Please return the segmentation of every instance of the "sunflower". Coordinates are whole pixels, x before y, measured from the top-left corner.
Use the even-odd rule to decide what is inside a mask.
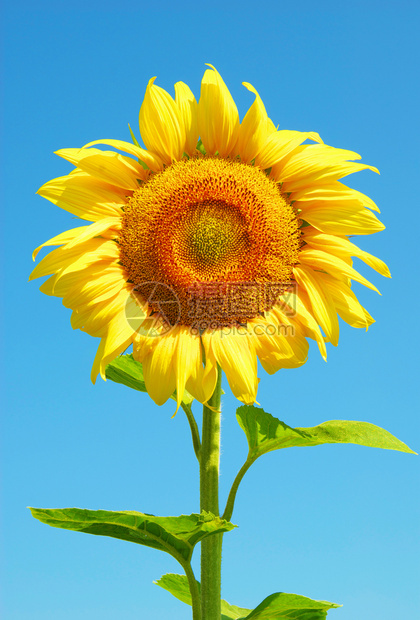
[[[390,275],[385,263],[352,244],[348,236],[374,233],[385,228],[372,211],[380,211],[370,198],[338,181],[350,173],[374,167],[354,162],[361,157],[353,152],[325,145],[317,133],[277,130],[267,114],[259,94],[248,82],[243,85],[256,97],[241,123],[233,98],[216,69],[210,65],[202,80],[199,103],[185,83],[175,83],[175,98],[149,80],[139,117],[140,131],[145,147],[117,140],[96,140],[79,149],[63,149],[56,153],[77,167],[68,175],[49,181],[37,193],[74,215],[91,223],[62,233],[35,249],[34,257],[43,246],[59,246],[42,259],[31,274],[31,279],[49,275],[40,290],[49,295],[62,297],[64,306],[72,309],[71,325],[101,339],[92,370],[93,382],[99,373],[105,378],[105,366],[132,344],[134,357],[142,363],[147,391],[157,404],[163,404],[176,389],[179,402],[186,388],[199,402],[206,403],[215,389],[218,364],[222,369],[236,398],[248,404],[255,403],[257,391],[257,358],[268,373],[303,365],[308,357],[308,338],[315,340],[325,360],[327,342],[337,346],[339,335],[338,315],[352,327],[367,328],[374,321],[357,299],[351,287],[352,280],[378,290],[352,267],[352,256],[360,259],[384,276]],[[95,149],[99,143],[115,150]]]

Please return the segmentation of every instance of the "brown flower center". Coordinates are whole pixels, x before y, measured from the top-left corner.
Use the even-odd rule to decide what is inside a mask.
[[[135,285],[138,295],[149,303],[149,308],[160,315],[171,325],[178,323],[203,329],[209,326],[213,328],[242,324],[271,308],[280,294],[291,284],[293,266],[297,263],[300,244],[300,235],[297,217],[276,183],[258,168],[235,161],[213,157],[199,157],[180,161],[151,176],[131,197],[124,212],[122,229],[119,238],[121,262],[127,273],[127,279]]]

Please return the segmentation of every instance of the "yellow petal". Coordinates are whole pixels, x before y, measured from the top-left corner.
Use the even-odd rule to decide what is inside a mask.
[[[68,250],[63,246],[52,251],[40,261],[30,275],[29,280],[55,273],[59,270],[66,267],[78,259],[82,259],[86,265],[104,258],[111,258],[118,255],[118,247],[115,242],[100,238],[94,238]]]
[[[62,286],[57,286],[57,282],[60,278],[63,270],[59,269],[55,274],[47,279],[40,287],[40,291],[50,296],[54,296],[61,297],[75,286],[80,280],[80,271],[75,272],[75,273],[61,279],[60,284]],[[83,271],[89,272],[89,268]],[[87,274],[86,277],[90,277]],[[96,271],[95,275],[98,273]]]
[[[250,338],[245,328],[243,332],[238,328],[226,328],[215,331],[211,336],[211,347],[217,361],[225,373],[231,389],[234,395],[240,400],[246,404],[252,404],[255,402],[258,388],[257,367],[257,360],[254,348],[251,344]]]
[[[149,394],[156,404],[160,405],[164,404],[174,391],[176,387],[176,378],[173,363],[173,359],[176,348],[176,338],[173,332],[159,338],[156,346],[143,361],[143,370],[146,387]]]
[[[114,231],[115,238],[117,234],[117,230],[121,228],[121,217],[107,217],[109,218],[104,218],[94,223],[87,227],[82,227],[86,230],[81,231],[79,235],[74,237],[73,239],[66,244],[66,248],[69,249],[84,242],[89,239],[99,236],[106,231],[110,229]]]
[[[367,169],[371,170],[379,174],[379,171],[373,166],[351,162],[342,162],[344,163],[332,164],[324,167],[326,168],[314,170],[305,177],[294,176],[286,181],[285,180],[282,189],[287,192],[292,192],[296,189],[314,183],[328,183],[342,178],[350,174]],[[278,176],[282,182],[282,173]]]
[[[207,153],[213,156],[217,151],[221,157],[226,157],[233,151],[239,135],[239,117],[236,105],[229,91],[220,75],[212,65],[208,65],[211,69],[206,70],[202,80],[200,98],[198,105],[198,121],[199,133]]]
[[[123,156],[113,151],[103,151],[93,148],[87,149],[61,149],[55,153],[72,163],[82,170],[97,178],[121,188],[132,190],[138,189],[140,180],[146,179],[146,172],[136,161],[131,158]]]
[[[196,367],[197,363],[201,365],[201,346],[199,336],[192,336],[188,327],[184,326],[180,326],[174,329],[176,339],[175,352],[173,362],[176,379],[177,409],[181,403],[187,380],[191,373],[192,369]]]
[[[340,235],[369,234],[376,232],[385,228],[381,222],[366,208],[379,211],[375,204],[366,196],[338,182],[304,187],[290,193],[294,203],[294,207],[299,210],[300,217],[323,232]]]
[[[132,284],[126,282],[126,288],[129,292],[129,296],[125,303],[125,314],[127,322],[135,333],[135,337],[133,339],[133,343],[143,325],[147,319],[148,313],[148,307],[147,302],[143,301],[133,288]]]
[[[214,391],[217,380],[217,363],[211,361],[211,355],[207,358],[205,368],[203,364],[201,340],[199,334],[195,334],[191,333],[191,328],[186,326],[178,326],[172,330],[171,334],[174,338],[173,351],[173,367],[175,375],[177,398],[177,410],[180,405],[185,388],[190,392],[192,396],[202,403],[206,402],[210,398]]]
[[[365,235],[370,234],[384,230],[385,226],[380,221],[372,212],[365,208],[343,203],[336,204],[320,205],[301,209],[300,217],[307,222],[319,230],[327,234],[344,235]]]
[[[89,228],[89,226],[83,226],[63,232],[40,245],[33,251],[32,258],[34,261],[38,254],[41,249],[48,246],[57,246],[64,245],[72,241],[76,237],[77,237]]]
[[[108,277],[110,281],[114,282],[119,281],[125,284],[126,280],[122,267],[118,263],[99,260],[88,266],[77,264],[77,261],[64,269],[60,269],[55,275],[44,283],[41,288],[44,293],[43,286],[48,284],[49,294],[59,297],[64,297],[75,287],[81,288],[86,284],[96,280],[102,277]]]
[[[186,384],[186,388],[196,400],[204,404],[208,401],[213,394],[216,387],[218,376],[218,365],[211,346],[211,331],[203,333],[200,337],[200,356],[197,360],[197,364],[193,368],[190,376]]]
[[[191,395],[199,402],[204,404],[210,399],[216,387],[217,379],[217,363],[211,359],[207,358],[205,367],[201,365],[196,367],[196,372],[189,377],[186,384],[186,388]]]
[[[111,321],[106,339],[101,366],[101,376],[105,379],[105,371],[106,365],[127,349],[130,345],[133,339],[134,333],[129,324],[127,324],[124,309]]]
[[[151,337],[142,333],[142,329],[138,329],[134,338],[133,345],[133,356],[136,361],[143,363],[144,359],[149,355],[157,345],[160,337]]]
[[[297,131],[281,130],[271,134],[267,139],[263,147],[260,151],[256,158],[256,162],[263,170],[280,164],[282,159],[290,153],[307,139],[312,139],[317,141],[321,141],[319,135],[312,132],[301,132]],[[272,170],[272,174],[276,175],[276,170]]]
[[[323,330],[329,341],[336,347],[338,343],[339,333],[339,326],[334,304],[328,291],[322,288],[319,283],[316,273],[311,269],[302,265],[293,269],[296,280],[298,283],[307,293],[312,307],[312,311],[317,321]]]
[[[277,318],[279,335],[283,340],[286,338],[293,351],[293,355],[290,359],[287,365],[285,363],[284,368],[292,368],[299,367],[307,361],[309,345],[305,337],[305,331],[299,322],[292,316],[288,316],[288,314],[282,306],[282,304],[276,304],[272,309],[271,314]]]
[[[130,346],[133,337],[133,333],[130,327],[125,320],[124,310],[113,318],[109,325],[107,333],[102,339],[96,356],[94,362],[91,375],[92,382],[95,383],[97,375],[99,372],[102,378],[106,381],[105,370],[107,365]]]
[[[74,309],[81,305],[88,306],[93,306],[102,302],[109,298],[114,297],[124,288],[126,288],[126,284],[125,280],[121,278],[121,274],[117,271],[111,272],[108,270],[105,274],[88,280],[84,282],[79,280],[74,286],[70,288],[62,295],[63,299],[63,306]],[[78,272],[80,278],[80,272]]]
[[[94,360],[91,372],[91,380],[93,384],[95,384],[98,373],[99,374],[100,370],[100,366],[103,354],[103,351],[105,346],[106,338],[102,338],[97,350]]]
[[[278,126],[275,126],[273,122],[269,117],[267,120],[267,135],[268,135],[278,130]]]
[[[55,281],[56,276],[54,275],[47,279],[39,288],[40,291],[49,296],[53,296],[54,295],[54,291]]]
[[[364,206],[379,213],[380,213],[380,210],[371,198],[364,194],[356,190],[353,190],[355,194],[360,200]]]
[[[264,105],[256,89],[249,83],[243,82],[242,84],[251,92],[255,94],[255,100],[247,112],[240,126],[236,151],[240,156],[242,162],[247,163],[251,162],[257,155],[265,144],[269,133],[272,133],[272,126],[269,121]]]
[[[330,273],[330,275],[337,275],[340,279],[344,276],[352,279],[379,293],[378,289],[365,278],[343,260],[326,252],[320,250],[310,249],[307,245],[300,253],[299,258],[300,262],[312,268]]]
[[[170,95],[163,89],[154,85],[155,76],[149,81],[139,115],[140,132],[145,145],[151,151],[157,154],[165,164],[169,164],[182,158],[186,140],[185,128],[180,110]]]
[[[283,368],[293,368],[298,367],[305,363],[307,358],[308,344],[306,340],[299,331],[296,325],[292,325],[292,323],[282,315],[277,314],[274,310],[271,312],[267,313],[266,317],[252,320],[248,322],[248,331],[252,338],[252,342],[262,366],[270,375]]]
[[[122,215],[122,208],[127,202],[128,197],[131,193],[126,190],[122,190],[92,177],[86,173],[64,176],[51,180],[42,186],[37,193],[61,208],[83,219],[94,221],[106,217]]]
[[[337,181],[319,186],[312,186],[304,187],[293,192],[291,198],[296,203],[296,207],[300,208],[304,207],[319,206],[325,203],[345,203],[349,206],[355,206],[359,209],[362,207],[366,207],[380,213],[379,209],[376,205],[369,197],[356,190],[352,189]]]
[[[319,274],[318,278],[322,280],[323,286],[327,288],[334,302],[337,311],[340,317],[351,326],[358,328],[367,328],[375,321],[370,315],[361,305],[349,285],[326,274]]]
[[[177,333],[173,328],[168,328],[168,324],[163,316],[150,310],[147,303],[133,289],[133,295],[137,304],[138,308],[136,312],[130,320],[137,324],[136,330],[137,332],[135,348],[135,359],[142,362],[144,357],[156,346],[158,341],[171,333]]]
[[[347,160],[361,159],[359,155],[353,152],[335,148],[322,144],[316,145],[304,145],[296,148],[276,169],[272,173],[276,181],[283,183],[282,189],[287,192],[293,192],[315,184],[328,185],[347,175],[367,168],[378,173],[376,168],[363,164],[356,163]]]
[[[362,250],[356,245],[352,243],[346,238],[315,232],[317,233],[304,234],[304,240],[309,246],[326,252],[330,252],[335,255],[344,259],[349,256],[354,256],[360,259],[379,273],[385,277],[391,277],[388,267],[382,260]]]
[[[293,316],[293,321],[298,323],[301,327],[305,336],[309,337],[317,342],[321,354],[324,360],[327,360],[327,355],[325,341],[320,330],[319,326],[310,310],[311,306],[309,299],[302,289],[300,288],[298,293],[294,292],[285,293],[281,298],[282,303],[288,305]]]
[[[109,330],[110,326],[117,315],[121,315],[124,319],[127,325],[127,330],[129,327],[134,335],[134,332],[125,318],[126,312],[126,305],[130,297],[130,293],[128,289],[123,289],[114,296],[102,303],[92,307],[87,304],[78,306],[74,318],[72,316],[72,327],[75,329],[80,329],[93,336],[101,336]]]
[[[163,167],[163,162],[156,154],[130,143],[124,141],[111,139],[106,139],[104,140],[96,140],[85,145],[83,148],[90,147],[97,144],[102,144],[116,148],[116,149],[124,151],[136,157],[146,164],[149,169],[153,171],[160,171]]]
[[[175,102],[179,109],[185,129],[186,139],[183,149],[187,154],[191,155],[195,153],[199,136],[198,127],[198,105],[192,92],[186,84],[182,82],[177,82],[175,85]]]

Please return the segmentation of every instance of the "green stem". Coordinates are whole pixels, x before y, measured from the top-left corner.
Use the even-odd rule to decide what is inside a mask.
[[[181,406],[185,413],[187,417],[190,426],[193,444],[194,450],[197,458],[200,463],[200,459],[201,445],[200,436],[196,420],[192,412],[191,405],[186,404],[182,402]]]
[[[201,600],[198,581],[197,583],[194,573],[190,564],[188,562],[183,566],[188,582],[192,600],[192,604],[193,620],[202,620],[201,607]]]
[[[238,488],[245,474],[256,459],[252,459],[248,458],[238,473],[232,485],[227,501],[225,510],[223,514],[222,518],[228,521],[231,519],[233,512],[236,495]]]
[[[220,435],[221,370],[218,366],[218,377],[215,390],[207,405],[203,405],[203,412],[202,442],[200,460],[200,509],[207,511],[219,517],[219,499],[218,495],[219,487]],[[204,539],[201,543],[201,607],[203,620],[221,620],[221,566],[222,534],[214,534]]]

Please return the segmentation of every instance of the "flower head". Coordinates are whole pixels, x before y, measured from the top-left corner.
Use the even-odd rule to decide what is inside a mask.
[[[175,99],[150,79],[140,111],[140,132],[146,148],[116,140],[97,140],[80,149],[64,149],[56,153],[76,166],[72,173],[44,184],[37,193],[91,224],[64,232],[40,246],[60,246],[41,260],[30,277],[50,276],[41,287],[43,293],[63,298],[63,305],[72,309],[71,325],[101,339],[92,370],[92,379],[105,374],[105,366],[133,343],[133,355],[142,363],[148,393],[160,405],[176,390],[180,401],[185,388],[202,403],[208,401],[215,388],[218,363],[225,372],[234,395],[245,403],[254,403],[257,391],[257,357],[267,373],[299,366],[307,361],[308,337],[317,341],[322,356],[326,358],[326,341],[337,346],[339,333],[338,315],[351,326],[367,328],[374,320],[358,301],[350,286],[353,280],[378,290],[352,267],[352,257],[358,257],[385,277],[390,275],[385,263],[353,244],[347,236],[377,232],[385,228],[372,211],[379,211],[370,198],[340,183],[341,178],[359,170],[376,168],[353,161],[361,158],[353,152],[326,146],[317,133],[279,130],[272,123],[256,90],[249,83],[243,83],[256,97],[241,123],[235,103],[218,72],[212,67],[204,72],[198,105],[186,83],[175,84]],[[116,150],[99,150],[97,144],[105,145]]]

